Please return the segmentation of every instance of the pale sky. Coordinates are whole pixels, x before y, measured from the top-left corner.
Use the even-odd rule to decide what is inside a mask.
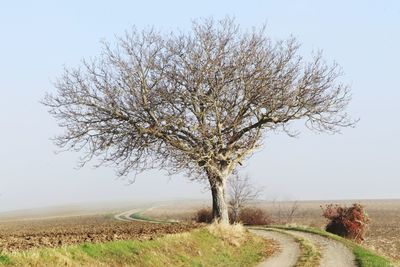
[[[192,18],[213,16],[217,18],[232,16],[245,28],[267,23],[268,33],[274,40],[294,35],[303,45],[300,53],[307,57],[314,50],[323,48],[325,60],[339,62],[345,73],[344,80],[352,85],[353,99],[348,111],[355,117],[361,119],[355,129],[345,129],[341,135],[314,134],[299,126],[303,133],[295,139],[282,135],[269,135],[264,141],[265,146],[246,163],[241,171],[250,175],[256,184],[265,187],[265,199],[337,199],[400,198],[400,126],[399,122],[400,108],[400,1],[231,1],[109,1],[39,1],[1,1],[0,9],[0,211],[83,202],[96,202],[143,198],[151,199],[210,198],[203,185],[191,183],[182,176],[167,177],[164,172],[152,171],[138,176],[135,183],[128,186],[126,180],[118,180],[112,168],[95,169],[90,166],[77,170],[76,165],[79,153],[54,154],[56,148],[49,139],[60,131],[55,121],[39,102],[46,92],[55,91],[52,83],[61,73],[64,66],[77,67],[81,59],[99,55],[101,39],[113,41],[115,36],[134,25],[139,28],[153,25],[161,30],[188,29]]]

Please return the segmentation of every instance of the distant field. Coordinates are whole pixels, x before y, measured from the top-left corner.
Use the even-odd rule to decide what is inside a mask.
[[[0,212],[0,223],[6,221],[26,220],[43,219],[49,219],[65,217],[83,216],[92,215],[98,215],[116,213],[124,211],[135,208],[144,208],[152,205],[152,202],[146,202],[142,201],[132,200],[133,201],[128,201],[96,203],[87,203],[75,204],[59,206],[54,206],[31,209],[17,210],[2,212]]]

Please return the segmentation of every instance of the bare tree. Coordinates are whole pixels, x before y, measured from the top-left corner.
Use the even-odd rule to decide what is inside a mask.
[[[299,205],[298,201],[293,201],[289,207],[286,213],[286,223],[292,223],[293,219],[296,215],[298,211],[300,206]]]
[[[299,45],[294,38],[274,43],[265,35],[265,28],[243,31],[230,17],[217,22],[212,19],[195,21],[190,32],[163,34],[153,29],[140,31],[134,29],[118,40],[116,46],[105,43],[100,57],[90,61],[84,61],[81,67],[66,70],[55,84],[58,92],[46,95],[43,101],[65,132],[54,139],[57,145],[67,150],[83,151],[82,165],[95,157],[100,161],[97,166],[105,164],[115,166],[120,176],[153,168],[165,169],[171,174],[186,171],[190,178],[209,182],[213,201],[213,213],[215,220],[224,223],[228,223],[228,207],[224,198],[226,181],[239,164],[261,146],[264,132],[281,130],[291,135],[295,134],[287,128],[293,120],[303,120],[310,129],[325,132],[337,132],[340,128],[354,125],[344,110],[350,101],[349,88],[337,80],[341,73],[336,65],[328,66],[318,52],[309,63],[298,54]]]
[[[275,219],[278,224],[283,224],[292,223],[294,218],[298,213],[300,206],[299,202],[297,200],[293,201],[282,202],[275,199],[272,202],[272,204],[274,211],[276,219]]]
[[[262,188],[254,186],[250,181],[250,177],[247,175],[242,177],[236,173],[228,180],[228,187],[229,203],[232,213],[232,217],[234,217],[230,219],[234,222],[237,222],[240,210],[251,201],[255,200],[259,197],[262,192]]]

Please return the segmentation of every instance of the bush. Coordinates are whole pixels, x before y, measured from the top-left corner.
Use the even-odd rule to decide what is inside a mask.
[[[329,220],[329,222],[326,227],[326,231],[355,241],[360,243],[364,240],[364,236],[367,229],[368,224],[370,220],[362,205],[355,202],[351,207],[343,207],[339,205],[335,204],[329,204],[323,208],[323,216]]]
[[[242,223],[246,225],[264,225],[271,224],[271,219],[264,210],[257,208],[243,208],[239,213],[238,222]],[[199,210],[195,214],[194,220],[199,223],[212,223],[213,217],[212,210],[209,208],[203,208]],[[232,220],[232,213],[233,212],[229,211],[229,215],[230,223],[234,223]]]
[[[247,207],[248,208],[243,208],[239,213],[239,222],[243,223],[245,225],[266,225],[271,224],[272,221],[270,216],[263,210],[259,208],[255,208]]]
[[[195,216],[194,220],[199,223],[211,223],[213,219],[213,217],[212,210],[209,208],[203,208],[199,210],[198,210]]]

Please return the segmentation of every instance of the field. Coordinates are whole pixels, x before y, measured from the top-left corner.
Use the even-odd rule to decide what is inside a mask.
[[[117,209],[115,206],[102,212],[109,215],[82,215],[92,213],[87,210],[79,216],[69,216],[79,208],[70,211],[62,210],[62,215],[67,217],[61,217],[53,211],[45,215],[40,212],[40,217],[50,217],[46,219],[37,219],[38,215],[28,214],[35,219],[21,219],[23,215],[9,214],[5,217],[0,215],[0,250],[6,251],[13,251],[24,250],[37,247],[59,247],[63,245],[79,244],[85,242],[103,243],[101,242],[132,239],[139,240],[149,240],[167,234],[185,232],[198,226],[190,223],[197,209],[208,206],[209,201],[186,201],[147,203],[144,208],[143,216],[165,220],[169,219],[182,221],[186,223],[164,225],[139,222],[122,222],[113,220],[112,211],[128,210],[136,206],[126,203]],[[267,210],[274,223],[279,224],[289,223],[323,228],[327,221],[321,215],[321,206],[330,203],[338,203],[350,205],[354,202],[359,202],[364,205],[371,219],[370,227],[365,240],[364,245],[396,260],[400,260],[400,200],[361,200],[357,201],[309,201],[299,202],[295,205],[291,202],[271,202],[261,201],[253,204],[258,207]],[[10,218],[18,218],[17,222]],[[97,209],[96,214],[102,213]]]
[[[166,234],[185,232],[197,227],[195,224],[155,224],[139,222],[122,222],[113,220],[111,216],[87,216],[67,217],[38,220],[9,221],[0,223],[0,251],[7,252],[23,250],[34,248],[47,247],[59,247],[65,245],[69,245],[78,244],[86,242],[99,243],[110,241],[125,240],[131,239],[138,240],[150,240]]]
[[[305,225],[323,228],[327,221],[321,215],[322,213],[321,206],[331,203],[338,203],[346,205],[350,205],[355,202],[363,203],[371,219],[371,223],[364,242],[364,245],[382,254],[390,257],[396,260],[400,260],[400,200],[350,200],[346,201],[304,201],[295,203],[293,202],[258,202],[253,204],[268,211],[274,223],[279,224],[291,223],[292,224]],[[182,219],[190,220],[193,216],[196,209],[207,206],[207,202],[201,201],[194,202],[176,203],[172,205],[161,206],[145,213],[148,217],[156,217],[166,219],[171,219],[177,216]],[[293,216],[290,215],[293,210]]]

